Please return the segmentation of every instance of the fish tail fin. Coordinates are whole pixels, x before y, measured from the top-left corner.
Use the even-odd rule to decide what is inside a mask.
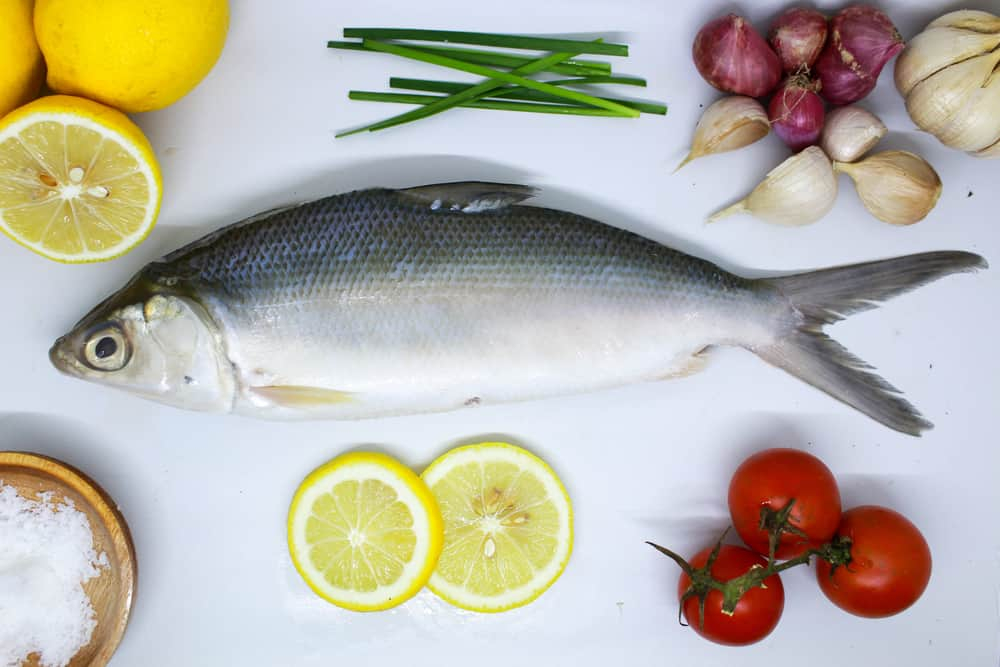
[[[821,331],[824,325],[838,321],[852,314],[877,307],[881,302],[950,274],[986,268],[987,262],[979,255],[963,252],[932,252],[793,275],[764,281],[788,299],[801,321],[770,345],[753,349],[758,356],[895,430],[916,436],[933,426],[902,396],[900,391],[876,374],[873,368]]]

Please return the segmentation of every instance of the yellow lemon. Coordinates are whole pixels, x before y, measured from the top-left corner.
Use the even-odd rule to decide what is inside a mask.
[[[210,71],[222,51],[228,26],[228,3],[222,0],[37,0],[34,17],[35,31],[48,68],[47,82],[57,92],[88,97],[127,112],[151,111],[168,106],[192,90]]]
[[[570,500],[559,479],[546,463],[526,450],[504,443],[485,443],[455,448],[434,461],[422,475],[438,503],[445,526],[444,547],[428,586],[436,594],[456,606],[477,612],[498,612],[525,605],[539,596],[553,584],[566,567],[572,550],[573,530]]]
[[[36,41],[32,21],[32,12],[33,0],[0,0],[0,73],[0,117],[37,96],[44,76],[44,63]]]
[[[349,453],[341,456],[316,469],[301,484],[293,497],[288,518],[288,541],[291,558],[303,579],[321,597],[339,606],[356,611],[374,611],[394,607],[415,595],[425,584],[433,571],[442,547],[443,529],[437,504],[424,483],[415,473],[387,455],[376,453]]]
[[[89,100],[67,96],[46,96],[13,111],[0,121],[0,230],[19,243],[48,258],[69,263],[103,261],[122,255],[143,240],[153,227],[160,207],[162,184],[160,170],[151,146],[139,128],[121,112]]]

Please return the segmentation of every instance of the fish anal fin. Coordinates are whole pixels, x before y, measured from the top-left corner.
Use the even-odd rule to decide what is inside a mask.
[[[674,379],[686,377],[693,375],[703,370],[708,363],[709,359],[708,355],[709,347],[706,347],[686,358],[682,360],[680,364],[668,373],[661,377],[664,379]]]
[[[537,193],[535,188],[523,185],[469,181],[430,185],[400,190],[396,191],[402,196],[429,206],[432,210],[448,210],[475,213],[505,208],[533,197]]]
[[[292,408],[307,408],[328,406],[351,402],[355,399],[356,395],[352,393],[338,390],[308,386],[288,385],[271,385],[254,387],[250,390],[256,395],[280,406]]]

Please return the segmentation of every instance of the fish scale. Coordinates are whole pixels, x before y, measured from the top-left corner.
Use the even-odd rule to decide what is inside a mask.
[[[343,194],[257,216],[214,233],[147,266],[127,286],[99,306],[53,347],[52,362],[68,373],[184,407],[276,418],[359,418],[414,413],[572,393],[687,374],[703,366],[704,350],[719,345],[739,345],[893,428],[915,434],[931,425],[890,385],[820,331],[824,325],[941,276],[986,266],[981,257],[961,252],[929,253],[779,278],[750,280],[622,229],[567,212],[518,204],[533,192],[525,187],[488,183],[458,183],[403,190],[372,189]],[[122,369],[93,372],[108,361],[84,359],[96,339],[108,335],[121,337],[131,356]]]

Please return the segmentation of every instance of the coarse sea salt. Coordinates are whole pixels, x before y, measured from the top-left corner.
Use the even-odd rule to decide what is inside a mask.
[[[51,494],[41,494],[38,501],[25,499],[0,479],[0,667],[17,667],[32,653],[37,653],[42,667],[64,667],[90,639],[96,624],[96,614],[81,584],[100,574],[100,569],[109,566],[106,554],[97,555],[93,547],[93,537],[87,517],[73,505],[53,502]]]

